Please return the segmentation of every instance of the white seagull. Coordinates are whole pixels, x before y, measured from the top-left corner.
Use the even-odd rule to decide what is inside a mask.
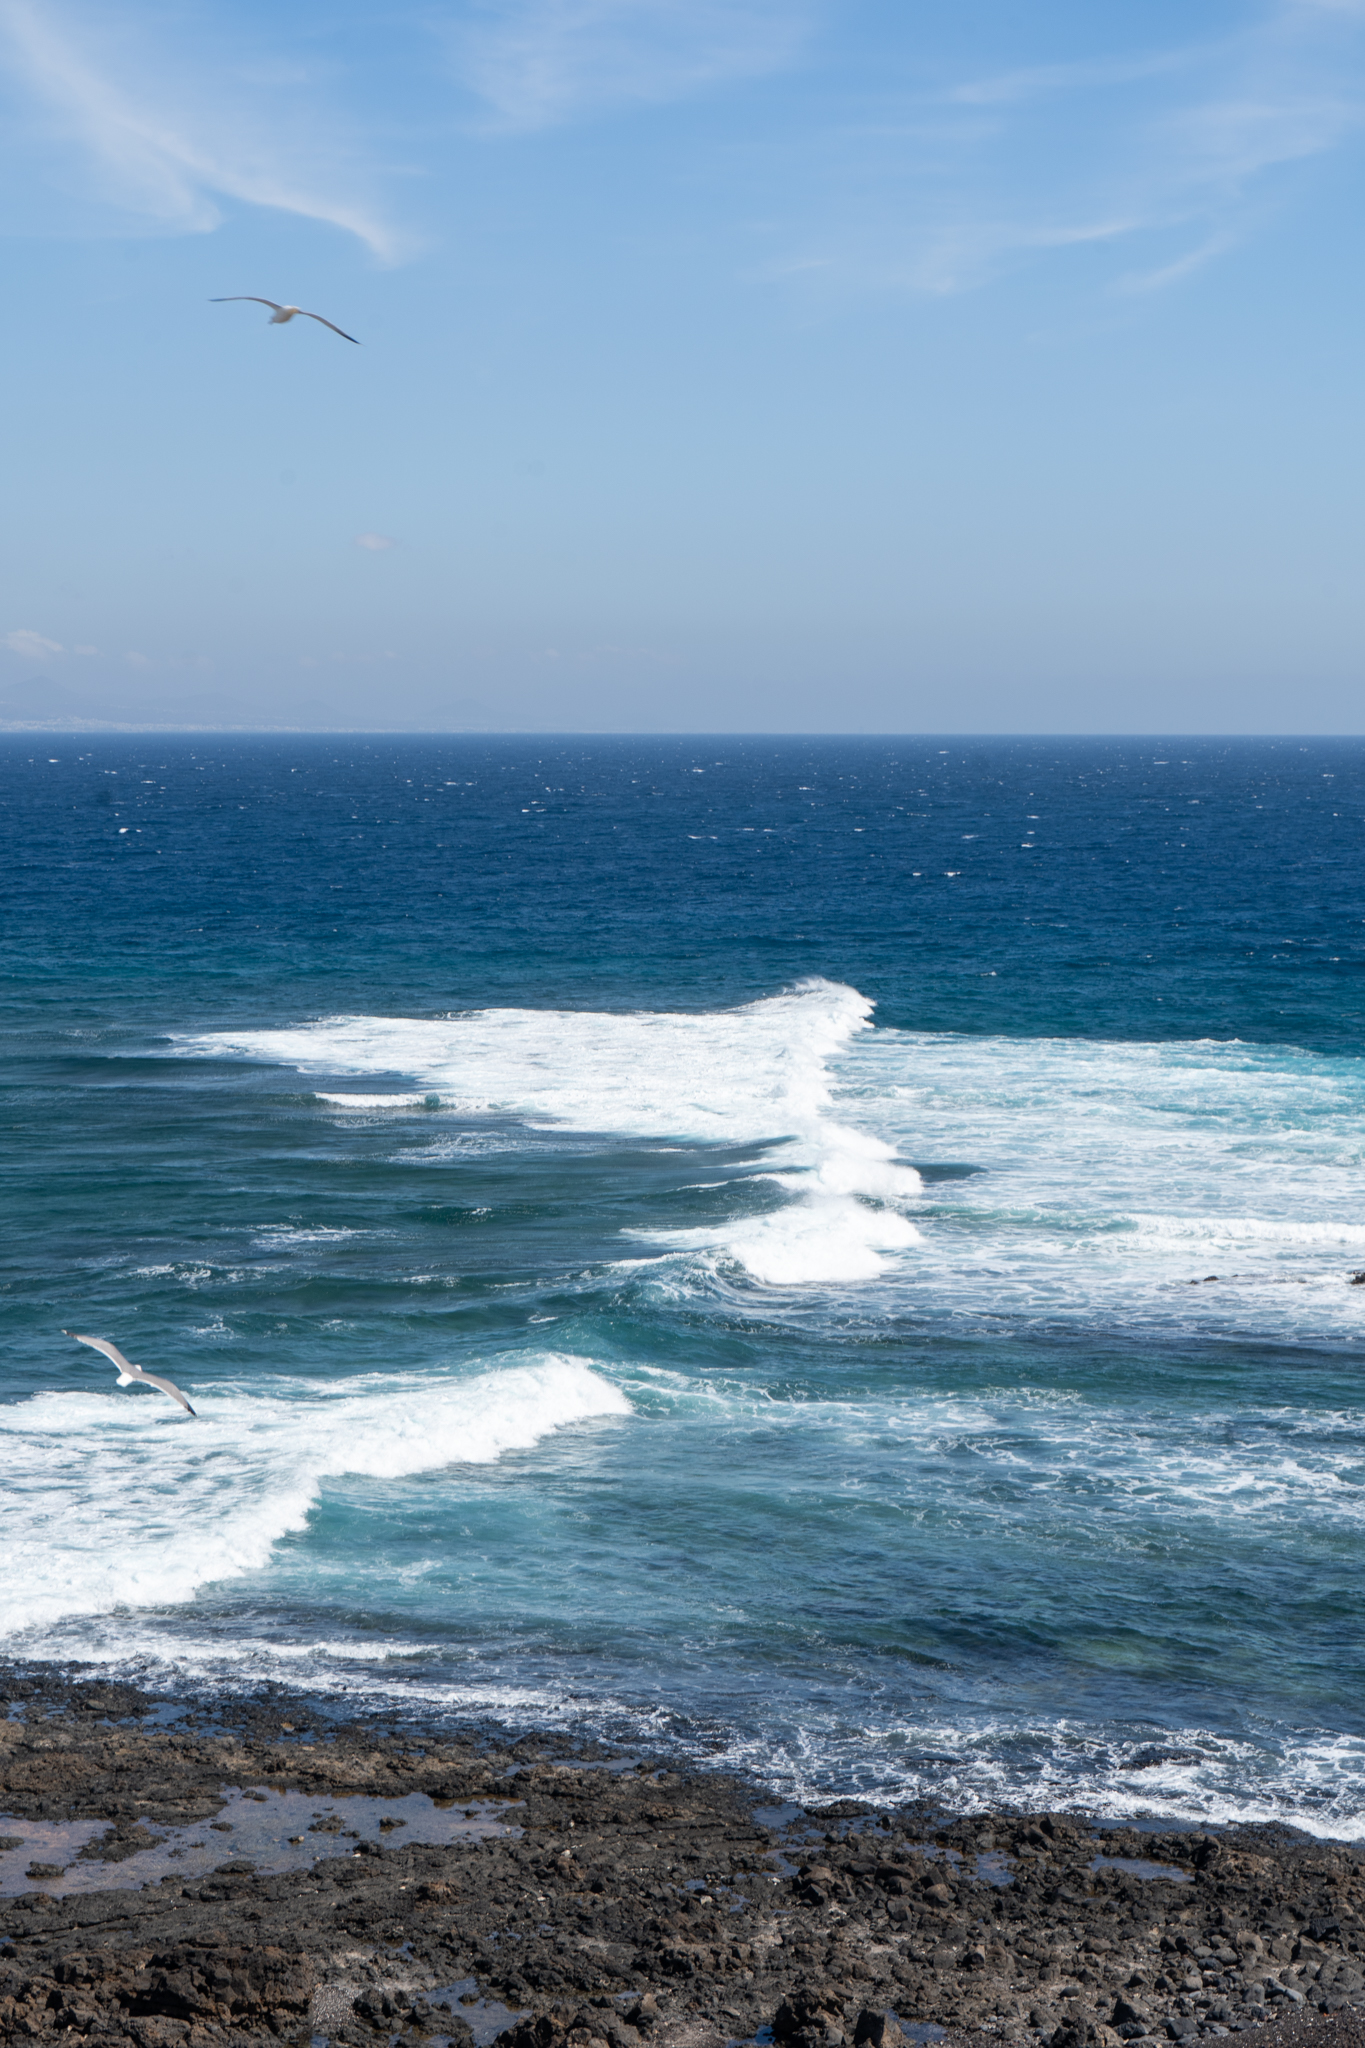
[[[230,295],[226,297],[210,299],[210,303],[252,302],[262,304],[272,308],[270,324],[286,324],[298,315],[315,319],[332,331],[355,345],[360,345],[356,339],[322,316],[293,305],[284,305],[253,295]]]
[[[63,1330],[62,1334],[102,1352],[119,1370],[117,1384],[122,1387],[137,1383],[147,1384],[168,1394],[194,1417],[196,1412],[184,1394],[169,1380],[147,1373],[141,1366],[128,1361],[113,1343],[104,1339]]]

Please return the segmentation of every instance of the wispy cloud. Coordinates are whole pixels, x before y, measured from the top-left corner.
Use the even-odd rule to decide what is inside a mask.
[[[1231,233],[1214,233],[1173,259],[1156,267],[1124,274],[1116,282],[1116,291],[1129,295],[1140,295],[1163,291],[1183,281],[1202,269],[1235,246],[1238,237]]]
[[[1132,231],[1132,221],[1123,218],[1035,224],[1008,218],[950,223],[926,234],[911,266],[901,266],[900,280],[929,295],[947,297],[981,284],[1009,260],[1053,252],[1118,243]]]
[[[1262,220],[1278,174],[1339,149],[1365,129],[1365,0],[1278,0],[1268,8],[1248,0],[1244,25],[1215,39],[1204,35],[1172,47],[1098,54],[940,81],[878,98],[875,120],[845,120],[809,157],[829,168],[822,227],[812,226],[774,273],[809,270],[826,282],[947,295],[980,287],[1007,271],[1066,250],[1110,250],[1109,281],[1119,292],[1152,291],[1174,286],[1245,240]]]
[[[1365,129],[1365,10],[1352,0],[1286,0],[1223,50],[1203,88],[1137,123],[1129,182],[1146,230],[1166,233],[1185,246],[1140,277],[1120,280],[1123,288],[1158,288],[1177,283],[1245,240],[1259,220],[1275,174],[1338,150]]]
[[[950,104],[981,107],[1019,105],[1056,95],[1075,93],[1080,90],[1132,84],[1188,70],[1198,57],[1195,50],[1175,50],[1118,59],[1060,63],[1019,68],[963,82],[949,88],[946,97]]]
[[[46,659],[65,650],[61,644],[29,628],[19,628],[5,634],[3,644],[13,652],[29,659]]]
[[[1265,171],[1331,151],[1361,126],[1365,106],[1357,93],[1325,91],[1297,96],[1253,88],[1244,97],[1236,94],[1174,113],[1162,126],[1171,152],[1170,182],[1197,195],[1206,191],[1213,198],[1241,189]]]
[[[1148,48],[1120,41],[1125,10],[1094,13],[1084,50],[1043,45],[1049,9],[1039,10],[1038,60],[952,70],[915,9],[841,10],[829,0],[428,0],[401,23],[342,5],[268,11],[240,0],[166,7],[163,0],[0,0],[0,71],[17,91],[28,139],[56,153],[53,182],[93,197],[109,216],[178,233],[211,230],[232,204],[272,209],[344,230],[385,261],[405,254],[359,140],[364,123],[333,104],[338,89],[396,124],[433,86],[415,67],[416,40],[434,25],[484,136],[534,135],[627,110],[723,93],[789,73],[792,88],[750,93],[728,148],[708,158],[726,182],[725,217],[764,223],[772,275],[945,295],[974,289],[1016,267],[1088,252],[1114,289],[1155,291],[1185,279],[1251,234],[1288,170],[1341,148],[1365,126],[1365,0],[1241,0],[1241,21]],[[428,130],[450,132],[448,99]]]
[[[664,102],[780,70],[794,60],[810,28],[812,7],[803,0],[484,0],[474,13],[452,29],[452,46],[461,79],[486,106],[496,126],[508,130],[535,130],[621,107]]]
[[[219,224],[223,199],[281,211],[345,230],[386,261],[400,254],[399,236],[358,189],[366,182],[306,98],[307,71],[268,63],[178,61],[134,13],[105,10],[100,16],[27,0],[0,0],[0,64],[20,90],[35,128],[84,163],[93,195],[106,206],[170,230],[205,231]]]
[[[356,535],[354,545],[363,550],[376,553],[391,550],[397,543],[390,537],[372,532]]]

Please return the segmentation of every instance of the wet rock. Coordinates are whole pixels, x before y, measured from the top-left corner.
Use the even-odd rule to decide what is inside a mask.
[[[905,2038],[894,2016],[888,2012],[865,2008],[857,2016],[853,2033],[854,2048],[898,2048]]]
[[[78,1860],[118,1862],[156,1846],[164,1837],[153,1833],[138,1822],[131,1825],[116,1825],[84,1845],[78,1853]]]

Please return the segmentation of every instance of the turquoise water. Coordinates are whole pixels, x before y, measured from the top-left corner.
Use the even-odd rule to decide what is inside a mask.
[[[594,1733],[743,1766],[779,1789],[1084,1804],[1101,1813],[1284,1817],[1319,1832],[1365,1835],[1365,1465],[1362,991],[1365,743],[247,738],[21,736],[0,745],[3,929],[3,1646],[12,1656],[85,1657],[174,1685],[289,1683],[363,1700]],[[61,1329],[101,1334],[190,1393],[198,1419],[116,1376]]]

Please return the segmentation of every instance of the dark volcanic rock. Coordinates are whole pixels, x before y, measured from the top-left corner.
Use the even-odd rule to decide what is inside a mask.
[[[106,1830],[74,1866],[84,1884],[103,1861],[109,1888],[61,1895],[61,1865],[31,1865],[36,1889],[0,1902],[0,2043],[81,2039],[140,2048],[254,2048],[319,2036],[342,2048],[446,2038],[470,2048],[465,1986],[508,2022],[500,2048],[724,2048],[770,2026],[780,2048],[897,2048],[901,2025],[935,2021],[955,2037],[1107,2048],[1141,2038],[1207,2038],[1292,2009],[1307,2032],[1282,2048],[1365,2048],[1365,1860],[1357,1846],[1310,1841],[1278,1828],[1144,1835],[1054,1813],[951,1820],[927,1811],[881,1812],[852,1801],[810,1812],[779,1837],[753,1819],[753,1792],[723,1778],[642,1766],[606,1771],[547,1760],[543,1744],[496,1745],[338,1724],[307,1745],[295,1737],[309,1715],[253,1704],[231,1728],[220,1704],[212,1728],[139,1726],[142,1695],[111,1695],[51,1681],[20,1693],[25,1716],[0,1722],[0,1810],[23,1820],[101,1820]],[[432,1846],[389,1828],[382,1845],[323,1828],[309,1834],[312,1867],[272,1876],[238,1856],[207,1875],[132,1887],[121,1863],[170,1827],[213,1822],[228,1789],[266,1785],[330,1800],[358,1791],[386,1800],[424,1791],[451,1802],[514,1800],[518,1833]],[[1100,1854],[1168,1869],[1151,1882],[1112,1864],[1092,1868]]]
[[[834,2048],[846,2040],[843,2018],[843,1999],[839,1991],[830,1985],[802,1984],[794,1988],[779,2006],[772,2020],[772,2031],[775,2042],[790,2044],[790,2048]]]
[[[0,1969],[0,2039],[8,2041],[96,2031],[102,2039],[144,2042],[165,2040],[248,2041],[276,2038],[307,2018],[312,1990],[312,1973],[307,1963],[273,1948],[207,1949],[185,1946],[159,1952],[73,1953],[36,1972]],[[170,2031],[146,2022],[179,2022]]]
[[[855,2048],[895,2048],[905,2039],[893,2013],[866,2009],[858,2014],[854,2030]]]

